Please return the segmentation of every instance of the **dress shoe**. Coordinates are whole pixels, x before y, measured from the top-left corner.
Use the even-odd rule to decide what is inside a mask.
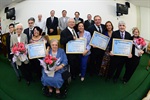
[[[27,81],[27,85],[29,86],[30,85],[30,81]]]
[[[57,93],[56,94],[56,98],[61,99],[67,98],[66,97],[66,95],[65,94]]]
[[[116,83],[117,83],[117,79],[113,79],[113,82]]]
[[[18,82],[21,82],[21,77],[19,77],[18,80]]]

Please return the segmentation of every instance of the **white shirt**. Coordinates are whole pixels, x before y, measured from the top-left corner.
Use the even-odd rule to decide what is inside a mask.
[[[17,36],[18,41],[20,44],[21,37],[19,36]]]
[[[77,39],[77,36],[75,30],[70,28],[69,26],[68,28],[69,30],[72,34],[74,37],[73,30]]]
[[[99,31],[99,29],[97,25],[95,24],[94,24],[97,30]],[[101,34],[102,32],[102,28],[100,24],[99,28],[100,26]]]
[[[39,26],[42,30],[44,32],[46,32],[46,24],[44,20],[38,21],[40,20],[36,21],[35,26]]]
[[[123,34],[123,40],[125,37],[125,31],[123,32],[120,31],[120,35],[122,39],[122,32]]]

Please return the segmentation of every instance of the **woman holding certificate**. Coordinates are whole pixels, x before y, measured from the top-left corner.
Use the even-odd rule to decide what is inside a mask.
[[[100,67],[100,71],[99,75],[102,76],[107,76],[108,68],[109,70],[110,58],[109,51],[111,40],[110,41],[106,49],[105,53],[103,57],[102,63]],[[104,33],[105,35],[111,38],[113,31],[113,24],[109,21],[108,20],[105,24],[106,28],[106,31]]]
[[[44,68],[42,71],[42,76],[41,80],[44,87],[48,88],[48,93],[46,92],[47,94],[45,95],[49,96],[53,96],[52,95],[55,87],[56,92],[55,90],[56,94],[56,98],[63,98],[66,96],[60,92],[60,88],[61,88],[64,82],[63,77],[62,79],[62,74],[66,69],[66,67],[65,67],[68,63],[67,57],[63,49],[58,48],[58,40],[54,39],[52,39],[50,44],[51,46],[51,48],[49,54],[53,57],[57,59],[56,63],[57,62],[58,62],[55,67],[54,70],[54,75],[52,76],[47,76],[49,75],[45,72],[48,71]]]
[[[124,84],[127,83],[132,76],[136,69],[139,64],[140,60],[141,57],[144,52],[143,49],[145,48],[146,44],[144,40],[143,39],[143,43],[139,44],[141,43],[138,43],[138,40],[143,38],[140,37],[140,33],[138,28],[134,28],[132,32],[133,34],[132,38],[133,42],[132,54],[132,58],[131,59],[127,59],[127,60],[125,68],[126,67],[125,73],[123,78],[123,82]]]
[[[89,45],[91,38],[91,34],[87,31],[84,30],[84,25],[82,22],[78,23],[78,27],[79,33],[78,31],[79,38],[83,39],[81,38],[86,39],[87,43],[86,44],[86,50],[82,53],[84,54],[80,55],[80,59],[81,63],[80,65],[81,77],[81,81],[84,81],[84,79],[86,71],[88,58],[91,52],[90,53],[91,46]]]
[[[43,36],[42,38],[42,29],[40,27],[36,26],[33,28],[33,35],[31,41],[30,39],[30,43],[31,43],[45,42],[46,43],[46,47],[50,46],[49,45],[49,44]],[[36,73],[39,78],[41,78],[41,73],[42,67],[40,65],[40,60],[39,62],[38,58],[35,58],[30,60],[32,71]]]

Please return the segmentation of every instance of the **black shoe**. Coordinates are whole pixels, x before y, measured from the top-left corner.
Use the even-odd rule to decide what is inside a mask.
[[[113,82],[116,83],[117,83],[117,79],[113,79]]]
[[[44,86],[42,89],[44,95],[50,97],[51,97],[53,93],[51,91],[50,93],[48,87]]]
[[[18,77],[18,82],[21,82],[21,77]]]
[[[67,98],[66,97],[66,95],[65,94],[57,93],[56,94],[56,98],[61,99]]]
[[[27,81],[27,85],[29,86],[30,85],[30,81]]]

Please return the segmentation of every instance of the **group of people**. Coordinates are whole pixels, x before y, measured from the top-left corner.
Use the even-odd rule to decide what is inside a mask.
[[[48,18],[46,22],[47,32],[48,35],[53,35],[57,34],[57,30],[58,24],[61,31],[60,36],[60,44],[65,47],[62,49],[58,47],[59,41],[55,39],[50,40],[43,32],[45,32],[45,27],[41,26],[44,24],[39,23],[34,25],[36,19],[32,18],[28,19],[29,28],[24,29],[23,33],[23,24],[17,24],[16,27],[12,24],[9,25],[9,31],[10,35],[8,35],[6,40],[7,44],[8,55],[8,59],[10,59],[12,65],[18,78],[18,81],[21,81],[21,75],[23,75],[26,80],[28,85],[29,85],[33,78],[31,73],[36,73],[39,78],[41,78],[41,83],[42,81],[43,86],[47,88],[46,96],[52,96],[55,87],[56,97],[60,98],[65,96],[61,95],[60,89],[64,82],[62,74],[67,69],[66,67],[69,63],[71,76],[73,80],[80,75],[81,81],[85,80],[87,66],[89,66],[89,70],[90,75],[98,75],[106,77],[107,81],[113,78],[113,81],[116,83],[119,78],[121,72],[124,65],[125,65],[125,72],[122,80],[125,85],[128,82],[135,71],[140,61],[141,56],[144,52],[143,50],[139,50],[138,54],[139,56],[135,55],[135,50],[136,46],[133,45],[132,52],[128,57],[124,56],[117,56],[112,53],[112,43],[114,38],[125,40],[134,40],[140,37],[140,33],[138,28],[134,28],[132,32],[133,36],[128,32],[126,30],[126,25],[124,21],[120,21],[118,24],[118,30],[114,31],[113,25],[111,21],[106,21],[105,25],[101,23],[102,19],[99,15],[95,15],[93,21],[90,14],[87,15],[88,19],[84,22],[82,18],[79,18],[80,13],[75,11],[75,18],[66,17],[67,10],[63,10],[62,13],[63,17],[58,20],[58,18],[54,17],[55,12],[54,10],[50,11],[51,17]],[[11,53],[11,48],[18,42],[22,42],[25,44],[40,42],[44,42],[46,46],[46,55],[51,54],[53,57],[60,58],[60,64],[55,68],[55,72],[54,77],[49,77],[45,72],[46,68],[42,67],[39,59],[44,59],[40,58],[29,59],[29,63],[23,63],[23,61],[21,65],[16,65],[16,63],[12,61],[13,56]],[[75,40],[79,38],[83,38],[86,39],[86,50],[81,54],[66,54],[66,44],[71,40]],[[105,51],[94,46],[91,46],[90,43],[91,37],[93,36],[94,30],[98,32],[111,38]],[[41,20],[42,14],[37,17]],[[88,64],[89,61],[89,65]]]

